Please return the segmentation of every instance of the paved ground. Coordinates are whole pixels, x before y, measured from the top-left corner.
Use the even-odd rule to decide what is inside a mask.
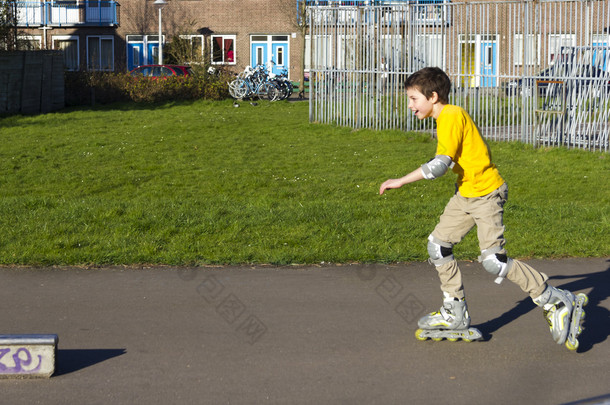
[[[65,268],[24,269],[0,268],[0,292],[2,307],[0,334],[49,333],[59,334],[58,373],[49,380],[0,380],[0,404],[345,404],[519,404],[610,403],[610,258],[529,262],[551,276],[551,284],[588,293],[590,298],[579,354],[553,343],[540,310],[509,281],[498,287],[478,263],[462,263],[473,323],[485,334],[485,342],[418,342],[414,337],[417,319],[426,311],[439,309],[441,299],[435,272],[426,264],[321,266],[269,268],[241,267],[194,269],[158,268],[127,269],[119,268],[91,269]]]

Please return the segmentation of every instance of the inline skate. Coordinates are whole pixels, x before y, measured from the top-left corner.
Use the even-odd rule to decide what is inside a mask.
[[[423,341],[429,338],[435,341],[440,341],[446,339],[453,342],[461,339],[466,342],[481,339],[482,335],[478,329],[474,328],[470,328],[470,318],[465,300],[451,297],[445,294],[443,305],[439,311],[428,314],[421,318],[418,323],[419,328],[415,334],[416,338]]]
[[[581,324],[585,317],[585,312],[582,307],[588,304],[588,298],[586,294],[580,293],[576,295],[569,291],[556,288],[548,285],[544,292],[538,297],[533,299],[534,303],[543,309],[543,315],[548,323],[553,339],[559,344],[564,344],[568,349],[573,351],[577,349],[579,345],[578,338],[583,329]]]

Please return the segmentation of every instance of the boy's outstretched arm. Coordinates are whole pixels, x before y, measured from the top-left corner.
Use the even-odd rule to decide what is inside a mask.
[[[389,179],[384,182],[381,186],[379,192],[380,195],[383,195],[384,191],[388,189],[393,189],[402,187],[404,185],[418,181],[424,179],[424,175],[421,166],[408,174],[398,179]]]

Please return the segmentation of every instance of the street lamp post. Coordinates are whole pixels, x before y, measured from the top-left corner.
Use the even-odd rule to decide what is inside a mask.
[[[163,52],[162,29],[162,15],[161,10],[168,4],[166,0],[155,0],[153,4],[157,7],[158,7],[159,15],[158,20],[159,18],[158,25],[158,38],[159,42],[158,49],[159,51],[158,64],[163,64]]]

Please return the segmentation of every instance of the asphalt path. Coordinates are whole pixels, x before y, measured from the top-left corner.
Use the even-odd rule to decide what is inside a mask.
[[[0,380],[0,404],[471,404],[610,404],[610,258],[537,260],[527,262],[550,276],[550,284],[590,295],[578,353],[554,343],[540,309],[509,280],[498,287],[478,263],[461,262],[473,325],[483,331],[483,342],[417,341],[414,336],[418,317],[441,306],[441,295],[435,270],[425,262],[387,265],[331,265],[282,267],[126,268],[0,268],[1,334],[53,333],[59,336],[56,374],[49,379]]]

